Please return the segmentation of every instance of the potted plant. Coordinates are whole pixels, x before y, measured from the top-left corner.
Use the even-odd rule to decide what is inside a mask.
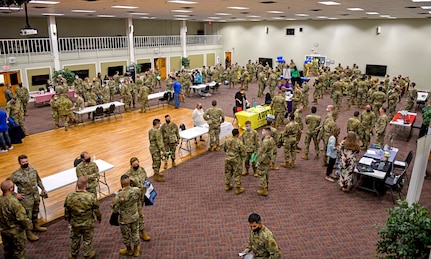
[[[185,68],[189,68],[190,63],[190,59],[187,57],[182,57],[181,62],[182,66]]]
[[[60,70],[54,70],[53,75],[53,81],[56,82],[58,75],[60,75],[61,74],[63,78],[65,78],[68,84],[68,85],[72,85],[75,79],[75,74],[71,71],[68,69],[62,69]]]
[[[409,206],[407,200],[397,200],[398,206],[396,206],[387,210],[390,215],[384,226],[379,229],[378,232],[380,239],[377,243],[377,257],[382,258],[428,258],[430,251],[429,245],[431,245],[431,224],[430,213],[427,208],[415,203]]]

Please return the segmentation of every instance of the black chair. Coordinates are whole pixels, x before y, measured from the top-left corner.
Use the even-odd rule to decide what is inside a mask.
[[[170,92],[165,92],[163,96],[163,97],[158,99],[158,106],[160,102],[162,102],[162,106],[164,107],[164,103],[165,101],[168,105],[170,101],[171,101],[172,97]]]
[[[272,102],[272,98],[270,94],[271,93],[266,93],[265,98],[265,104],[270,105]]]
[[[97,118],[101,118],[104,119],[105,114],[104,111],[103,107],[101,106],[99,106],[99,108],[98,106],[93,114],[93,120],[94,122]]]
[[[108,109],[104,112],[105,114],[106,117],[107,115],[109,122],[110,120],[110,116],[113,115],[114,115],[114,118],[117,119],[115,113],[115,108],[116,110],[115,104],[111,104]]]
[[[406,170],[402,170],[404,171],[400,174],[398,175],[391,175],[386,178],[385,181],[384,185],[386,189],[391,191],[392,199],[392,200],[395,205],[394,195],[394,191],[398,193],[399,197],[400,200],[401,198],[401,194],[403,187],[405,183]]]
[[[408,168],[413,158],[414,153],[412,149],[408,154],[405,160],[406,161],[401,161],[395,160],[394,163],[394,168],[396,168],[407,171]],[[408,177],[406,173],[406,177],[408,181]]]

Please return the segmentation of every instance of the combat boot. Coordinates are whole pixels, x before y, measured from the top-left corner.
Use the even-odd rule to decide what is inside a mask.
[[[267,188],[264,188],[257,190],[257,194],[263,196],[267,196],[268,194],[268,189]]]
[[[316,154],[314,158],[315,160],[319,159],[319,154]]]
[[[273,170],[279,170],[279,168],[274,165],[276,164],[272,163],[271,162],[270,169]]]
[[[96,254],[97,253],[93,250],[92,250],[89,255],[84,257],[86,259],[91,259],[95,258]]]
[[[308,160],[309,158],[308,159],[308,154],[304,154],[304,155],[300,157],[304,160]]]
[[[215,149],[215,151],[220,151],[220,146],[216,146]]]
[[[280,164],[281,167],[286,168],[290,167],[290,163],[289,162],[285,162],[287,163]]]
[[[295,160],[292,160],[290,164],[291,169],[292,168],[295,168]]]
[[[174,160],[172,160],[172,166],[175,167],[177,166]]]
[[[303,149],[298,146],[296,146],[296,150],[301,150]]]
[[[120,255],[126,255],[131,256],[135,253],[134,252],[131,248],[131,247],[128,246],[128,247],[124,249],[120,249],[119,252]]]
[[[76,259],[77,257],[77,256],[70,253],[68,258],[71,259]]]
[[[258,177],[258,173],[256,172],[254,172],[253,176],[256,177]]]
[[[231,184],[226,184],[225,189],[225,191],[229,191],[233,189],[233,185]]]
[[[155,175],[154,176],[154,180],[157,182],[165,182],[165,179],[163,175],[157,174]]]
[[[347,111],[350,110],[351,106],[350,103],[345,110]]]
[[[244,176],[248,175],[248,170],[246,170],[242,172],[242,176]]]
[[[33,229],[31,230],[39,232],[43,232],[47,231],[47,228],[46,227],[42,227],[38,225],[40,224],[34,224]]]
[[[246,190],[244,188],[240,187],[236,187],[235,193],[238,194],[240,194],[244,192]]]
[[[133,255],[134,257],[138,257],[140,253],[140,246],[139,245],[134,247]]]
[[[35,241],[39,240],[39,236],[38,238],[31,230],[28,230],[26,231],[27,239],[31,241]]]
[[[149,235],[144,231],[146,230],[142,230],[140,233],[140,238],[144,240],[145,241],[150,241],[151,239]]]
[[[163,166],[164,169],[167,169],[168,165],[166,161]]]

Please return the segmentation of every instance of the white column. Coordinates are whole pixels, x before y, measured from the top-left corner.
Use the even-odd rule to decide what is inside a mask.
[[[51,49],[53,57],[54,67],[55,70],[61,70],[59,56],[58,44],[58,40],[56,23],[55,16],[48,16],[48,28],[49,36],[51,44]]]
[[[135,63],[135,59],[134,44],[134,31],[133,20],[132,18],[128,18],[127,21],[127,28],[126,28],[129,44],[128,49],[129,47],[129,64]]]
[[[187,36],[187,27],[186,22],[187,21],[183,20],[179,22],[181,22],[180,31],[180,35],[182,51],[182,57],[187,57],[187,48],[186,44]]]

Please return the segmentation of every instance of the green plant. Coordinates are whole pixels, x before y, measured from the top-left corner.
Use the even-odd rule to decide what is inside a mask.
[[[139,64],[135,64],[135,72],[136,74],[140,74],[142,71],[142,66]]]
[[[190,59],[187,57],[182,57],[181,62],[182,66],[185,68],[189,68],[190,63]]]
[[[58,75],[60,75],[61,74],[63,78],[65,78],[68,84],[70,85],[74,82],[75,78],[75,74],[71,71],[68,69],[62,69],[60,70],[54,70],[53,75],[53,82],[56,82]]]
[[[413,203],[410,207],[406,200],[398,200],[397,202],[399,206],[396,206],[387,210],[390,215],[384,226],[379,229],[378,232],[380,239],[377,243],[377,253],[379,258],[428,258],[430,251],[428,247],[431,243],[431,224],[430,213],[426,207],[421,206],[417,203]]]

